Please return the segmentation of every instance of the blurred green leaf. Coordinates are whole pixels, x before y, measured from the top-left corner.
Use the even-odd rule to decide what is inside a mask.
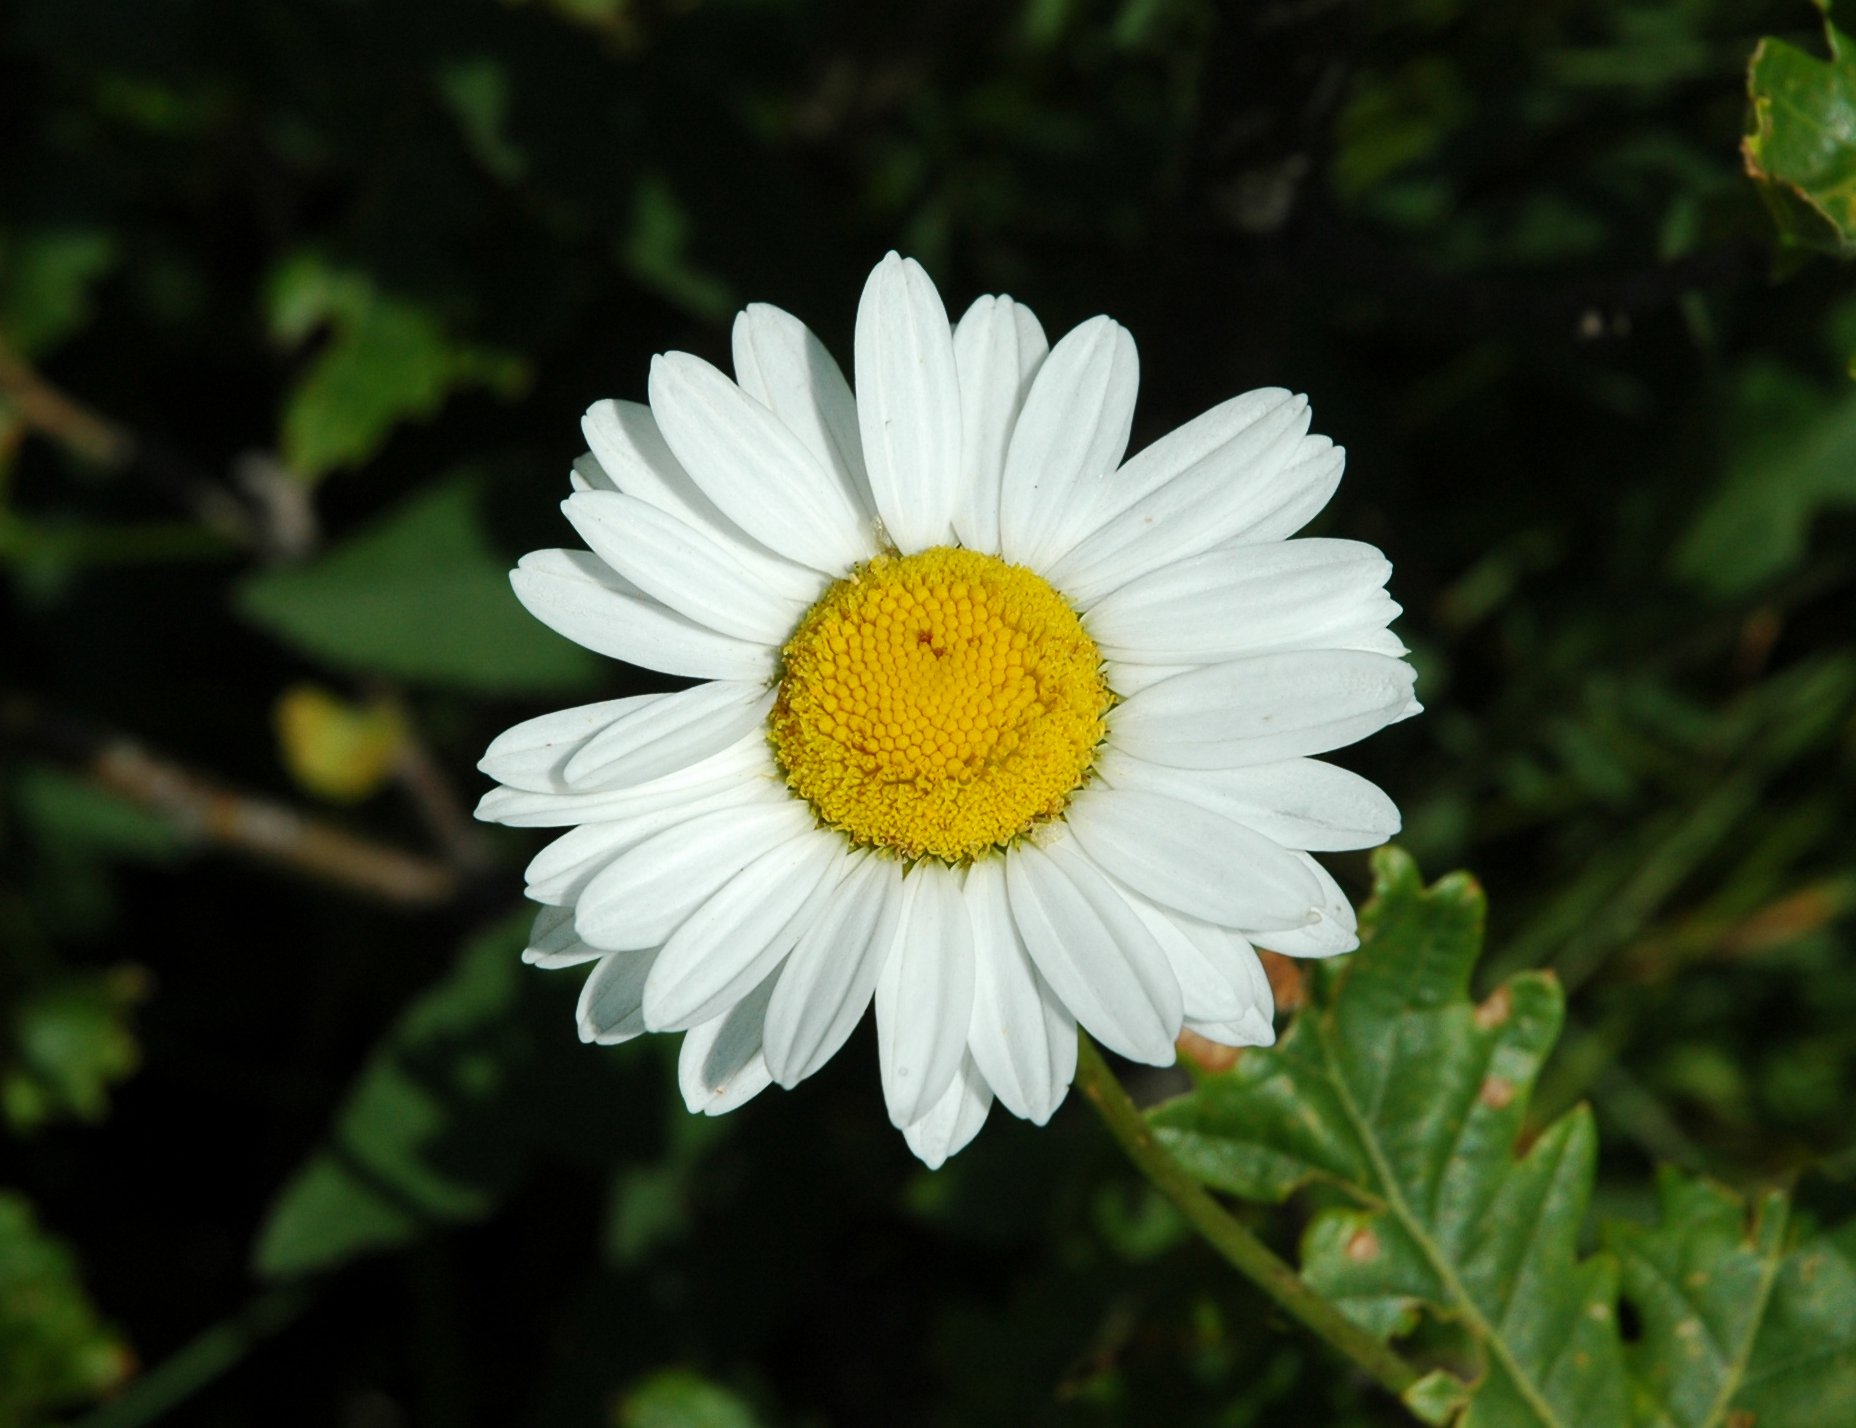
[[[546,630],[522,609],[509,587],[505,560],[492,551],[482,533],[475,482],[459,477],[430,487],[312,564],[260,573],[239,587],[237,607],[248,618],[305,653],[345,669],[486,692],[535,694],[581,687],[595,676],[599,663],[593,655]]]
[[[332,265],[318,254],[305,252],[283,263],[271,278],[268,315],[273,336],[289,347],[299,346],[325,327],[330,335],[287,400],[279,445],[287,468],[310,480],[369,460],[401,422],[432,417],[454,389],[483,385],[511,396],[528,382],[527,364],[512,353],[460,341],[450,333],[438,315],[410,299],[383,292],[368,275]],[[483,115],[482,84],[470,85],[467,75],[463,95],[479,101],[472,113]]]
[[[17,1193],[0,1190],[0,1428],[20,1428],[43,1422],[46,1413],[79,1405],[107,1393],[124,1379],[133,1364],[128,1349],[101,1321],[82,1288],[73,1256],[61,1242],[38,1227],[30,1204]]]
[[[1609,1225],[1603,1239],[1620,1263],[1625,1298],[1636,1308],[1643,1332],[1624,1348],[1633,1386],[1633,1422],[1655,1428],[1709,1428],[1718,1424],[1756,1424],[1760,1428],[1817,1428],[1856,1409],[1856,1226],[1791,1247],[1787,1239],[1788,1206],[1782,1194],[1769,1194],[1751,1218],[1739,1197],[1718,1186],[1665,1169],[1658,1178],[1659,1221],[1655,1226]]]
[[[1811,522],[1823,506],[1856,504],[1856,394],[1846,390],[1827,396],[1808,377],[1771,358],[1754,359],[1737,377],[1726,419],[1727,452],[1720,484],[1694,517],[1677,546],[1673,558],[1676,572],[1695,585],[1720,596],[1740,595],[1795,566],[1806,552]]]
[[[0,1068],[0,1106],[13,1130],[26,1132],[59,1118],[99,1122],[107,1112],[109,1087],[130,1075],[139,1066],[139,1048],[129,1021],[133,1008],[146,996],[147,977],[139,967],[123,966],[100,972],[69,973],[31,987],[10,1012]]]
[[[1376,896],[1363,918],[1363,950],[1314,979],[1315,997],[1274,1049],[1250,1051],[1232,1068],[1152,1113],[1158,1137],[1204,1183],[1246,1198],[1278,1202],[1303,1185],[1329,1185],[1350,1203],[1319,1210],[1302,1238],[1303,1277],[1364,1326],[1389,1339],[1413,1332],[1425,1309],[1461,1325],[1479,1354],[1463,1425],[1719,1424],[1730,1405],[1758,1415],[1804,1403],[1856,1403],[1856,1283],[1840,1236],[1787,1251],[1782,1197],[1767,1200],[1749,1241],[1743,1204],[1724,1192],[1666,1176],[1662,1224],[1613,1230],[1609,1242],[1626,1260],[1626,1290],[1653,1329],[1627,1351],[1618,1327],[1619,1262],[1610,1255],[1577,1256],[1594,1174],[1596,1144],[1589,1110],[1577,1108],[1519,1150],[1534,1082],[1560,1031],[1564,999],[1550,974],[1521,973],[1477,1005],[1467,995],[1481,940],[1483,897],[1472,879],[1458,873],[1425,890],[1408,856],[1391,848],[1376,855]],[[1656,1296],[1652,1272],[1678,1261],[1676,1293],[1693,1295],[1715,1340]],[[1712,1416],[1685,1417],[1664,1402],[1677,1380],[1682,1404],[1706,1400]],[[1426,1400],[1448,1406],[1433,1380]]]
[[[20,356],[37,356],[76,332],[89,317],[91,288],[114,264],[119,245],[106,231],[87,228],[49,228],[0,231],[0,339]]]
[[[696,264],[687,253],[692,227],[687,211],[667,182],[659,175],[647,174],[640,179],[635,192],[632,229],[620,252],[624,265],[637,281],[693,315],[718,322],[730,316],[737,304],[728,285]]]
[[[526,1029],[511,1015],[524,969],[517,958],[529,920],[526,913],[474,938],[451,971],[408,1008],[372,1055],[338,1114],[327,1143],[288,1183],[273,1202],[253,1256],[258,1273],[275,1278],[294,1277],[417,1238],[430,1227],[483,1218],[525,1166],[530,1142],[514,1131],[525,1112],[510,1097],[513,1069],[526,1044]]]
[[[1824,27],[1831,58],[1826,62],[1776,38],[1761,39],[1748,68],[1748,91],[1752,105],[1751,128],[1741,144],[1747,170],[1767,203],[1784,242],[1848,258],[1856,257],[1856,44],[1838,25],[1828,0],[1816,0],[1826,17]]]
[[[669,1368],[654,1375],[625,1395],[614,1418],[618,1428],[758,1428],[762,1420],[742,1398],[691,1370]]]

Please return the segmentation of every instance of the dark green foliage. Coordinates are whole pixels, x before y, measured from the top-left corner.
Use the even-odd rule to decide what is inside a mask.
[[[1377,855],[1375,900],[1363,921],[1363,949],[1315,980],[1315,997],[1273,1049],[1253,1052],[1152,1114],[1161,1140],[1203,1182],[1241,1197],[1275,1202],[1315,1184],[1338,1191],[1342,1203],[1317,1211],[1301,1239],[1303,1278],[1381,1337],[1408,1338],[1427,1313],[1457,1325],[1468,1347],[1469,1387],[1463,1425],[1810,1423],[1829,1405],[1856,1403],[1856,1235],[1788,1236],[1786,1197],[1765,1196],[1754,1219],[1738,1196],[1670,1170],[1662,1176],[1657,1224],[1606,1226],[1609,1254],[1579,1255],[1593,1184],[1597,1134],[1583,1105],[1530,1136],[1525,1129],[1535,1082],[1562,1024],[1563,996],[1551,975],[1521,973],[1472,1003],[1469,979],[1482,943],[1483,895],[1463,874],[1424,890],[1409,857],[1392,849]],[[1634,1343],[1619,1334],[1619,1283],[1644,1327]],[[1433,1377],[1423,1396],[1456,1402]]]

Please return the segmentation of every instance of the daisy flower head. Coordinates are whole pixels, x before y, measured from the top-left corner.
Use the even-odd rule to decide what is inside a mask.
[[[1231,1046],[1272,1041],[1271,993],[1254,948],[1321,957],[1357,946],[1352,907],[1310,852],[1372,847],[1398,831],[1397,808],[1368,781],[1316,758],[1418,711],[1379,551],[1351,540],[1292,539],[1335,491],[1344,453],[1310,428],[1306,399],[1274,388],[1227,400],[1125,460],[1139,372],[1130,334],[1098,316],[1051,345],[1030,310],[1006,297],[980,297],[954,325],[923,268],[892,253],[870,274],[856,315],[853,388],[817,337],[779,308],[750,305],[733,325],[733,379],[689,353],[655,358],[645,404],[603,400],[589,410],[565,514],[588,548],[533,552],[511,576],[518,597],[541,622],[598,653],[700,684],[546,714],[497,737],[480,765],[498,784],[477,812],[502,824],[568,828],[529,864],[528,894],[543,906],[524,959],[549,969],[590,964],[577,1012],[582,1039],[610,1045],[650,1032],[681,1032],[680,1083],[690,1110],[717,1114],[820,1069],[873,1006],[888,1114],[931,1167],[973,1138],[994,1103],[1040,1124],[1060,1105],[1075,1074],[1078,1026],[1125,1058],[1169,1065],[1182,1028]]]

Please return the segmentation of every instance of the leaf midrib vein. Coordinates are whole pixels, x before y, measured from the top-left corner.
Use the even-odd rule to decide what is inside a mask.
[[[1330,1029],[1325,1024],[1319,1028],[1323,1052],[1323,1069],[1383,1185],[1387,1207],[1409,1233],[1471,1325],[1508,1372],[1523,1400],[1545,1428],[1565,1428],[1537,1387],[1515,1359],[1506,1342],[1485,1317],[1449,1263],[1420,1224],[1405,1199],[1403,1191],[1339,1069],[1330,1039]]]
[[[1705,1428],[1711,1428],[1724,1422],[1733,1400],[1742,1385],[1751,1356],[1784,1255],[1784,1234],[1789,1216],[1786,1201],[1775,1201],[1775,1208],[1767,1212],[1778,1215],[1781,1220],[1771,1236],[1772,1251],[1764,1257],[1757,1295],[1745,1334],[1724,1378],[1719,1392],[1704,1421]],[[1759,1230],[1764,1231],[1766,1227],[1759,1223]]]

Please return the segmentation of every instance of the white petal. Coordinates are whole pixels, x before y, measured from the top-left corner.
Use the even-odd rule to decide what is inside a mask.
[[[720,1016],[686,1031],[679,1055],[679,1086],[689,1112],[717,1116],[739,1107],[770,1085],[771,1079],[762,1050],[763,1026],[767,1005],[779,975],[777,970]]]
[[[581,941],[575,933],[572,908],[568,907],[545,906],[538,912],[522,956],[523,962],[549,969],[566,968],[597,960],[604,954]]]
[[[1105,477],[1122,461],[1131,427],[1139,374],[1135,345],[1126,330],[1104,316],[1083,323],[1058,342],[1038,371],[1012,433],[1001,489],[1000,552],[1006,561],[1044,570],[1091,528]]]
[[[1068,1009],[1098,1041],[1130,1059],[1157,1065],[1171,1064],[1182,1012],[1179,986],[1161,948],[1119,892],[1066,841],[1045,849],[1021,842],[1006,857],[1008,892],[1015,924],[1039,972]]]
[[[1207,1022],[1187,1018],[1184,1024],[1185,1028],[1213,1042],[1224,1046],[1242,1048],[1272,1045],[1276,1039],[1273,1024],[1255,1010],[1247,1010],[1240,1018],[1226,1022]]]
[[[869,532],[843,487],[780,419],[708,363],[687,353],[669,353],[653,360],[649,383],[651,409],[670,448],[703,492],[730,520],[773,552],[835,577],[873,552]]]
[[[998,552],[1001,487],[1008,445],[1032,379],[1048,353],[1048,341],[1031,310],[1007,297],[982,296],[973,303],[956,327],[953,338],[960,395],[962,434],[961,485],[953,516],[954,533],[966,548],[989,552]]]
[[[1411,694],[1416,675],[1409,664],[1381,655],[1350,651],[1305,651],[1261,655],[1212,665],[1167,679],[1128,698],[1109,715],[1112,745],[1154,762],[1178,767],[1203,768],[1271,762],[1341,748],[1420,710]]]
[[[665,945],[645,991],[646,1022],[653,1030],[675,1030],[697,1025],[718,1014],[768,975],[790,950],[801,930],[819,912],[812,895],[822,888],[829,895],[847,864],[842,838],[827,832],[813,830],[773,848],[745,867],[677,927]]]
[[[731,333],[736,380],[745,392],[771,410],[839,481],[858,512],[872,523],[876,517],[864,465],[855,398],[835,359],[804,323],[780,309],[766,304],[751,304],[738,315]]]
[[[963,891],[974,930],[975,984],[969,1043],[971,1055],[1000,1101],[1015,1115],[1043,1125],[1064,1099],[1076,1072],[1077,1024],[1038,973],[1022,943],[1011,914],[1003,859],[991,856],[972,865]]]
[[[1165,909],[1135,895],[1128,901],[1159,942],[1180,985],[1185,1022],[1232,1022],[1258,1006],[1254,977],[1262,971],[1250,942],[1231,929]],[[1267,977],[1263,979],[1263,1011],[1270,1010]]]
[[[1398,809],[1380,789],[1355,773],[1316,760],[1301,758],[1244,767],[1185,769],[1153,764],[1116,749],[1106,749],[1096,763],[1100,780],[1115,788],[1137,788],[1165,794],[1217,811],[1259,832],[1287,849],[1333,851],[1375,847],[1396,835],[1402,825]]]
[[[890,540],[906,554],[950,542],[961,479],[962,424],[960,391],[949,322],[938,292],[918,263],[891,253],[871,273],[860,301],[855,327],[855,383],[861,439],[873,498]]]
[[[513,826],[557,826],[649,816],[665,809],[684,808],[686,817],[704,800],[716,799],[714,806],[789,798],[765,739],[757,729],[727,748],[693,764],[634,787],[595,792],[560,794],[505,788],[494,789],[479,802],[474,817]]]
[[[885,961],[894,946],[902,901],[900,870],[892,860],[861,854],[818,919],[802,930],[768,1009],[765,1053],[774,1079],[789,1088],[819,1070],[844,1044],[868,1008]]]
[[[684,921],[769,851],[804,838],[812,829],[812,813],[800,800],[787,800],[723,810],[686,819],[645,840],[610,862],[586,887],[578,900],[576,924],[581,937],[596,946],[618,951],[663,944]]]
[[[570,486],[575,491],[617,491],[618,486],[596,457],[589,451],[573,461],[570,471]]]
[[[1210,810],[1164,795],[1137,789],[1090,786],[1075,796],[1064,818],[1089,858],[1137,893],[1165,907],[1229,927],[1286,928],[1303,926],[1313,918],[1322,890],[1292,854],[1264,836]]]
[[[1308,413],[1304,399],[1297,397],[1268,412],[1221,447],[1101,525],[1047,570],[1048,578],[1084,609],[1128,581],[1228,541],[1262,542],[1289,536],[1323,507],[1340,479],[1344,455],[1324,437],[1306,435]]]
[[[965,1057],[944,1093],[919,1119],[904,1128],[904,1136],[910,1148],[930,1170],[938,1169],[947,1159],[971,1142],[983,1125],[994,1096],[970,1055]]]
[[[655,948],[606,954],[584,983],[576,1012],[582,1042],[606,1045],[620,1044],[643,1034],[647,1030],[642,1013],[642,995],[649,974],[658,954]]]
[[[588,483],[586,489],[607,489],[611,486],[727,543],[734,558],[758,574],[772,588],[810,603],[826,584],[820,575],[774,553],[722,513],[682,467],[665,441],[650,408],[640,403],[603,401],[590,408],[583,420],[583,430],[611,480]]]
[[[630,822],[583,823],[549,842],[530,862],[526,871],[526,895],[534,901],[569,908],[587,884],[614,856],[656,829],[634,834]]]
[[[478,764],[478,769],[499,783],[530,792],[564,793],[595,791],[591,786],[570,784],[565,766],[583,745],[614,721],[633,709],[650,704],[666,696],[651,694],[564,709],[519,723],[495,737]]]
[[[734,557],[729,542],[623,493],[588,492],[575,494],[563,504],[564,513],[594,553],[641,591],[700,625],[745,641],[780,646],[790,635],[808,602],[775,591]]]
[[[524,556],[510,578],[516,595],[531,614],[562,635],[594,651],[642,667],[691,677],[742,680],[770,680],[775,670],[775,651],[766,645],[735,639],[699,625],[648,597],[589,552],[546,549]]]
[[[1321,958],[1351,951],[1358,947],[1357,920],[1353,907],[1343,891],[1324,867],[1308,854],[1297,854],[1314,874],[1323,888],[1319,920],[1302,928],[1285,931],[1255,931],[1250,940],[1260,946],[1288,956]]]
[[[572,754],[563,771],[568,782],[576,788],[606,789],[632,787],[692,766],[734,745],[763,724],[774,694],[760,685],[717,681],[684,690],[626,702],[629,706]]]
[[[1192,559],[1171,563],[1114,591],[1091,608],[1086,625],[1107,657],[1141,663],[1204,663],[1275,650],[1359,648],[1361,639],[1378,641],[1400,608],[1382,590],[1392,566],[1376,548],[1354,541],[1309,539],[1221,548]]]
[[[926,862],[913,866],[903,881],[903,903],[893,946],[881,968],[875,996],[879,1052],[884,1091],[893,1124],[904,1128],[920,1118],[940,1099],[959,1068],[971,1018],[974,981],[973,933],[955,872],[938,863]]]

